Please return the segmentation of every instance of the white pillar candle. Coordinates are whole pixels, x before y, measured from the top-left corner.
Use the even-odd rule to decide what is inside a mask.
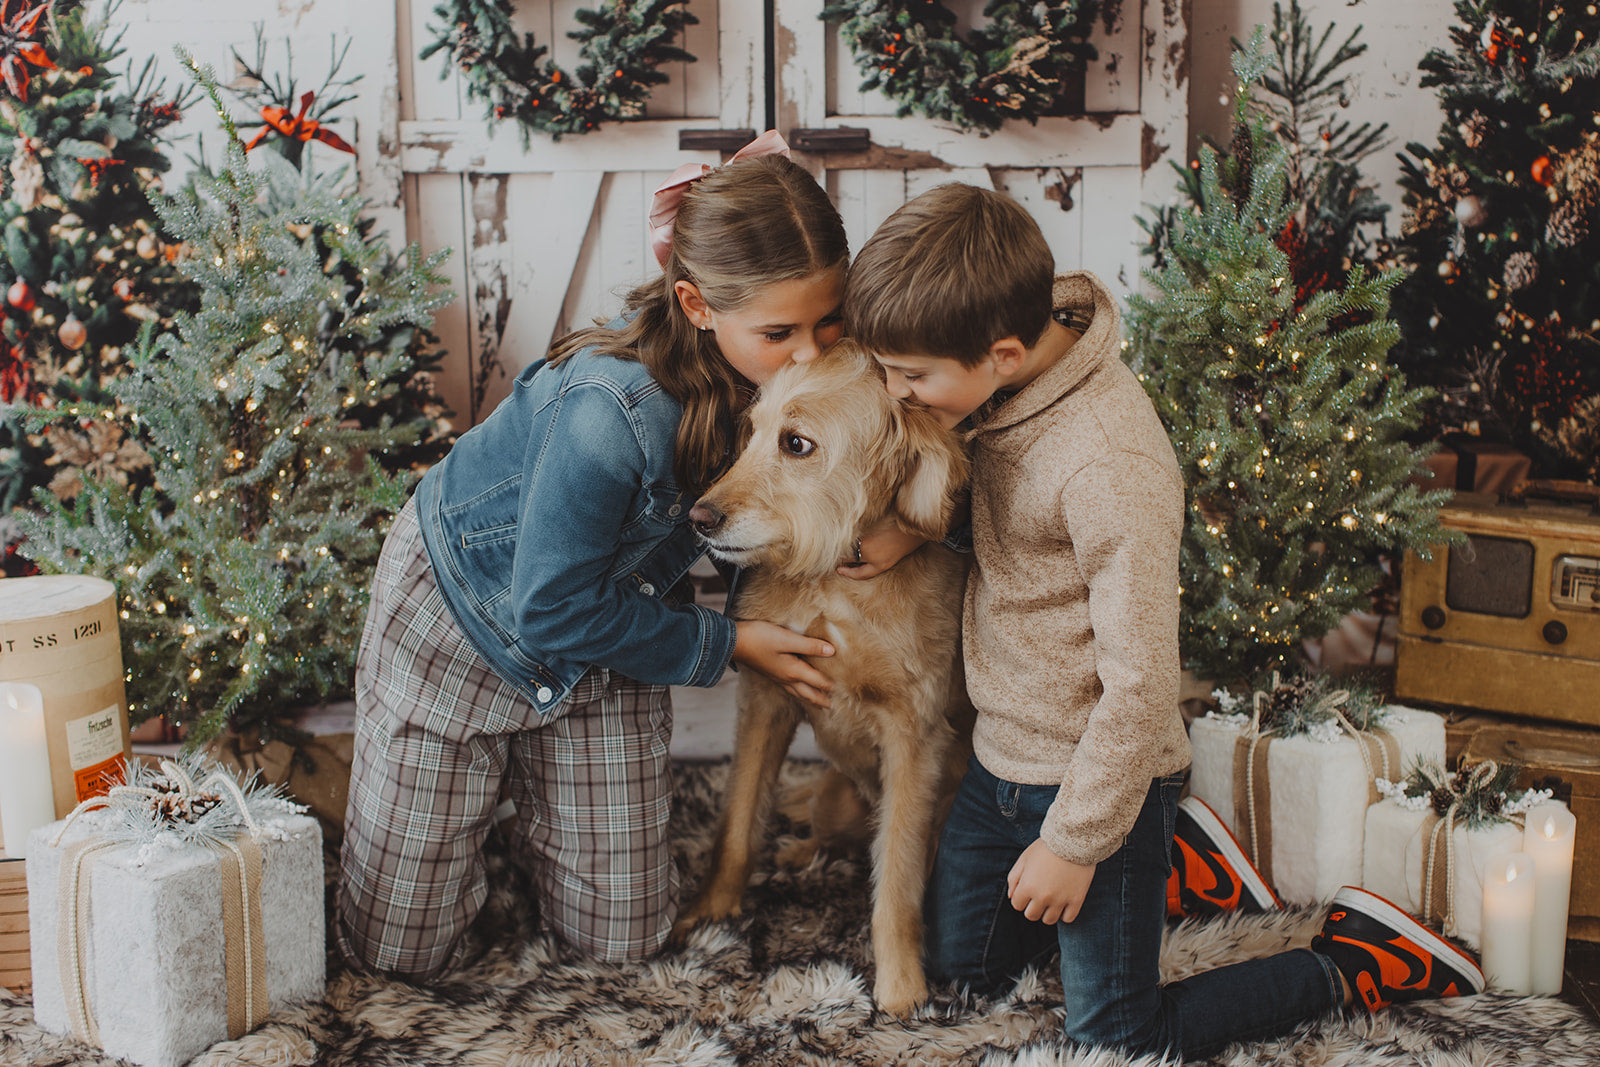
[[[1563,804],[1549,803],[1531,808],[1526,812],[1523,850],[1534,859],[1536,886],[1531,951],[1532,992],[1545,995],[1556,995],[1562,989],[1575,838],[1575,816]]]
[[[55,809],[41,692],[37,686],[18,682],[0,682],[0,831],[3,835],[7,854],[14,857],[24,857],[27,836],[32,830],[55,820]]]
[[[1483,923],[1481,939],[1481,964],[1489,985],[1500,991],[1521,995],[1531,993],[1531,947],[1535,900],[1535,878],[1532,858],[1522,851],[1497,856],[1489,862],[1484,879]]]

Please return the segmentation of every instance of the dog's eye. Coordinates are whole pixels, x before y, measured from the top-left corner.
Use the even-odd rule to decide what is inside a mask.
[[[780,448],[788,454],[799,457],[806,457],[816,450],[816,443],[796,433],[781,433],[779,440]]]

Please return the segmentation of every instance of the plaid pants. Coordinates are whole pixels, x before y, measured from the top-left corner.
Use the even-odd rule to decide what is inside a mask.
[[[377,568],[357,663],[355,744],[338,894],[340,950],[351,962],[421,980],[433,979],[451,964],[487,893],[483,850],[503,781],[517,810],[512,848],[535,876],[544,925],[586,954],[608,960],[641,959],[661,947],[674,919],[678,875],[669,850],[671,705],[668,687],[644,684],[592,667],[573,690],[563,715],[533,729],[534,709],[484,663],[455,625],[433,579],[412,503],[407,503],[387,537]]]

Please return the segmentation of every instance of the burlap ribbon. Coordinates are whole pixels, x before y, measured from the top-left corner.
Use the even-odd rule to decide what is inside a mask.
[[[1269,882],[1273,881],[1270,777],[1268,771],[1268,751],[1277,731],[1273,729],[1261,730],[1261,719],[1268,692],[1259,690],[1254,696],[1252,717],[1249,727],[1236,741],[1234,750],[1233,779],[1236,837],[1259,871]],[[1375,782],[1379,776],[1391,780],[1397,775],[1400,764],[1399,744],[1392,734],[1380,729],[1358,730],[1338,707],[1350,697],[1349,690],[1336,690],[1326,694],[1311,711],[1312,716],[1324,711],[1330,712],[1355,742],[1364,764],[1368,785],[1368,806],[1382,798]],[[1273,689],[1279,680],[1275,674]]]
[[[1457,936],[1455,891],[1457,858],[1453,835],[1457,813],[1466,795],[1492,782],[1498,772],[1497,762],[1486,760],[1474,765],[1466,781],[1453,792],[1452,801],[1442,816],[1430,808],[1424,820],[1421,833],[1424,848],[1421,878],[1421,918],[1441,930],[1448,936]],[[1508,820],[1516,824],[1520,816]]]
[[[230,776],[217,771],[198,787],[177,764],[162,760],[161,769],[178,787],[178,797],[192,796],[216,783],[232,794],[249,833],[210,846],[217,852],[221,894],[227,993],[228,1035],[231,1040],[248,1033],[267,1018],[269,1002],[266,975],[266,954],[261,906],[263,855],[257,839],[261,833],[249,813],[242,792]],[[102,1043],[90,1002],[87,967],[90,921],[89,870],[99,853],[118,847],[120,842],[92,836],[64,846],[59,881],[57,955],[62,990],[75,1037],[98,1048]],[[68,827],[83,812],[111,804],[113,797],[130,795],[154,799],[173,796],[144,788],[124,785],[112,787],[109,794],[84,800],[67,817],[51,843],[58,847]]]

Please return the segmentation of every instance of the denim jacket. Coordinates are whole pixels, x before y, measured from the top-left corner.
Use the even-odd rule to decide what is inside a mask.
[[[732,620],[695,603],[676,607],[662,599],[702,554],[688,521],[694,498],[676,486],[672,459],[681,409],[640,363],[583,350],[554,367],[542,360],[525,369],[489,418],[460,437],[446,457],[427,472],[416,492],[419,523],[437,584],[456,623],[497,674],[525,694],[544,722],[559,712],[562,700],[590,665],[600,665],[647,684],[713,685],[730,661],[736,633]]]

